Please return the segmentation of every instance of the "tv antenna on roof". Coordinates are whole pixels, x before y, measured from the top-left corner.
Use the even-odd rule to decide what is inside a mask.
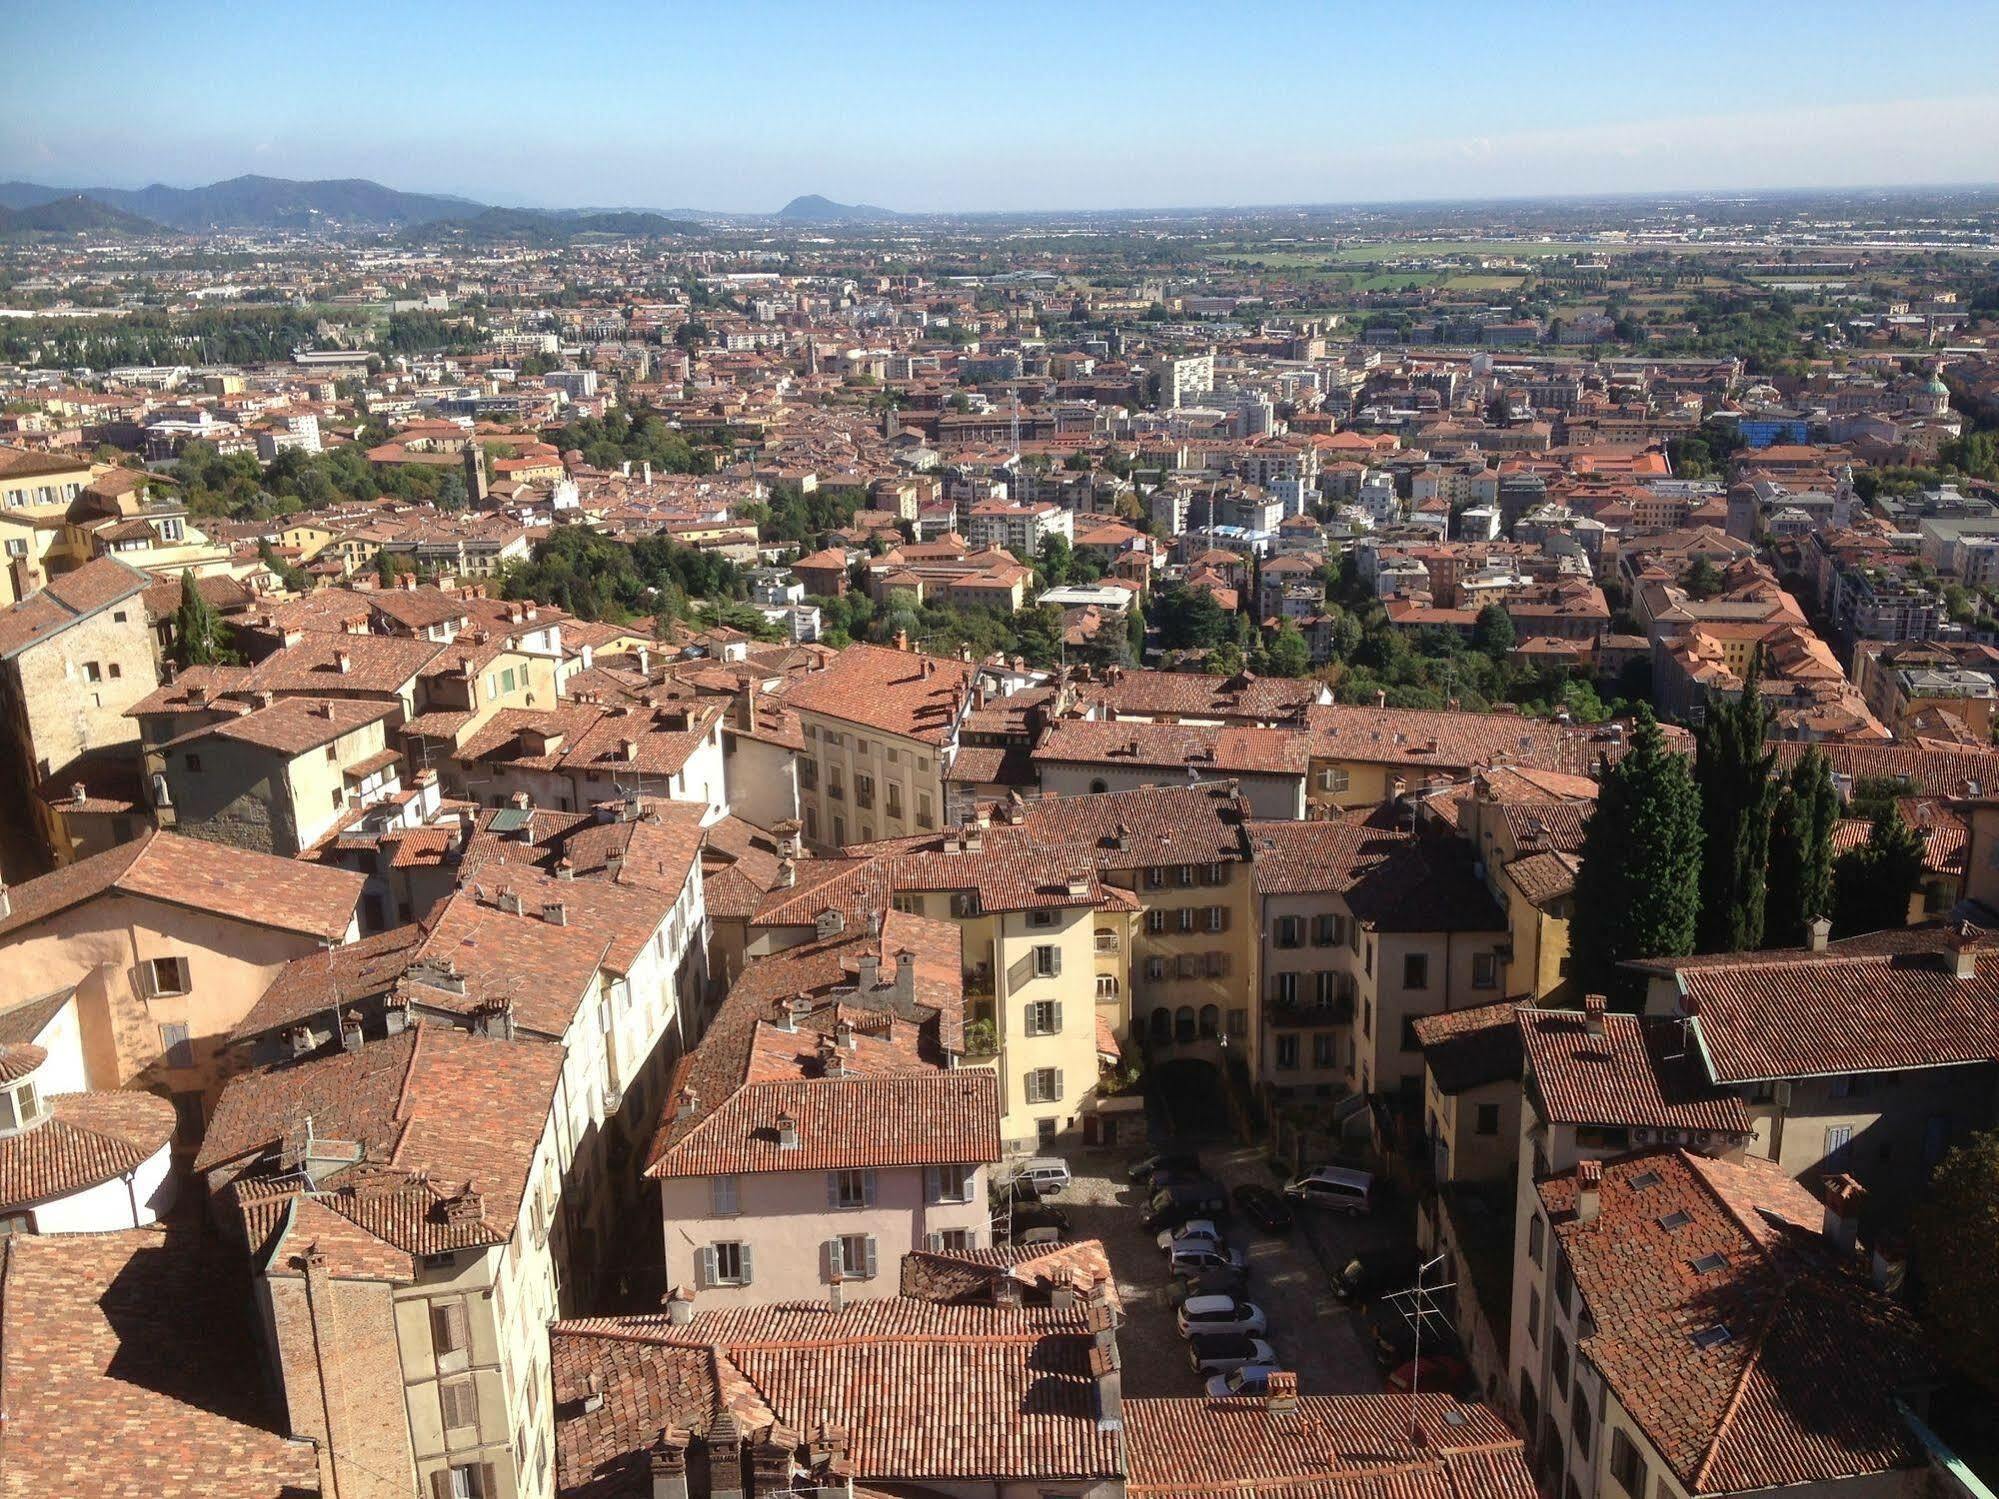
[[[1414,1340],[1410,1365],[1409,1412],[1409,1432],[1412,1443],[1418,1441],[1418,1399],[1421,1375],[1422,1341],[1424,1326],[1432,1316],[1443,1327],[1455,1331],[1444,1311],[1435,1301],[1435,1293],[1455,1289],[1455,1281],[1426,1286],[1426,1276],[1443,1264],[1447,1254],[1440,1253],[1418,1266],[1414,1286],[1405,1290],[1391,1293],[1383,1299],[1392,1304],[1413,1329]]]

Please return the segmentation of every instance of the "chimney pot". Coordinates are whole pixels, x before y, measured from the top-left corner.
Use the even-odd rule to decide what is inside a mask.
[[[1294,1371],[1271,1371],[1266,1384],[1266,1407],[1269,1413],[1274,1415],[1293,1414],[1298,1409],[1299,1397],[1297,1376]]]
[[[1865,1188],[1849,1174],[1836,1174],[1824,1178],[1823,1185],[1825,1213],[1823,1227],[1824,1235],[1840,1254],[1851,1255],[1857,1244],[1862,1204],[1866,1194]]]
[[[1602,1177],[1602,1167],[1599,1161],[1592,1159],[1579,1162],[1576,1169],[1576,1215],[1579,1222],[1586,1223],[1593,1222],[1599,1214]]]
[[[670,1324],[683,1327],[691,1321],[694,1311],[694,1300],[693,1293],[685,1287],[678,1287],[671,1291],[667,1299],[667,1311]]]
[[[1585,1030],[1590,1036],[1599,1037],[1604,1034],[1604,1026],[1607,1003],[1605,996],[1598,994],[1589,994],[1584,997]]]
[[[1826,951],[1830,936],[1831,924],[1827,917],[1821,915],[1813,917],[1808,924],[1808,950],[1815,952]]]

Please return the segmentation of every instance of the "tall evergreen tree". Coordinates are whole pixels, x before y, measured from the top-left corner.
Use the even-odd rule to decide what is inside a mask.
[[[1595,809],[1586,828],[1570,929],[1576,981],[1588,992],[1602,992],[1629,1006],[1642,997],[1641,981],[1616,966],[1629,959],[1685,956],[1693,951],[1699,908],[1702,834],[1699,797],[1686,758],[1667,749],[1663,735],[1648,711],[1641,710],[1627,754],[1602,775]]]
[[[1832,921],[1835,935],[1841,937],[1906,926],[1912,896],[1921,884],[1926,850],[1921,836],[1904,821],[1897,806],[1891,803],[1873,822],[1866,844],[1842,854],[1834,864]]]
[[[1832,916],[1832,831],[1840,812],[1828,759],[1816,748],[1807,750],[1781,782],[1773,814],[1765,897],[1764,942],[1777,947],[1802,945],[1808,937],[1807,924],[1815,918]]]
[[[1147,623],[1142,607],[1135,602],[1127,614],[1127,636],[1130,647],[1131,658],[1133,665],[1142,665],[1145,657]]]
[[[1771,778],[1773,752],[1766,747],[1767,720],[1760,694],[1760,655],[1753,658],[1736,702],[1711,701],[1700,732],[1695,773],[1703,832],[1702,906],[1697,935],[1698,951],[1744,952],[1761,946],[1764,925],[1765,887],[1776,787]]]
[[[181,578],[181,600],[176,612],[174,658],[181,666],[214,665],[222,663],[228,655],[222,623],[214,608],[200,592],[191,569],[184,569]]]

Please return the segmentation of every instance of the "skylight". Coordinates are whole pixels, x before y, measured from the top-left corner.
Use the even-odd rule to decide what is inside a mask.
[[[1691,1261],[1691,1268],[1698,1274],[1707,1274],[1724,1268],[1728,1263],[1726,1257],[1718,1253],[1707,1253]]]
[[[1647,1190],[1660,1184],[1661,1178],[1657,1172],[1648,1170],[1631,1178],[1629,1184],[1632,1190],[1637,1191]]]
[[[1697,1348],[1710,1349],[1724,1345],[1732,1340],[1732,1331],[1724,1324],[1715,1324],[1697,1330],[1690,1334],[1690,1339]]]
[[[1662,1228],[1670,1232],[1676,1231],[1690,1224],[1693,1220],[1689,1214],[1680,1210],[1675,1210],[1660,1217],[1657,1221]]]

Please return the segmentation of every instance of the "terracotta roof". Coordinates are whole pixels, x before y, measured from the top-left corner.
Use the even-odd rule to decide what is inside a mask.
[[[1895,1409],[1895,1396],[1932,1374],[1908,1314],[1868,1287],[1823,1239],[1821,1204],[1770,1163],[1752,1159],[1736,1164],[1677,1151],[1647,1151],[1602,1163],[1598,1213],[1589,1223],[1576,1219],[1574,1172],[1542,1182],[1539,1190],[1596,1330],[1578,1343],[1578,1355],[1592,1363],[1691,1495],[1728,1494],[1834,1480],[1922,1464],[1924,1452]],[[1693,1334],[1725,1327],[1713,1346],[1698,1346]]]
[[[1189,771],[1218,775],[1305,776],[1311,753],[1311,737],[1291,728],[1238,727],[1066,719],[1052,722],[1032,754],[1037,765],[1051,762],[1167,769],[1182,775]]]
[[[356,1001],[386,994],[406,967],[425,934],[423,927],[411,924],[291,960],[280,971],[247,1014],[229,1034],[232,1041],[256,1037],[343,1009]]]
[[[124,1499],[304,1499],[319,1493],[317,1458],[311,1445],[282,1437],[264,1389],[263,1364],[249,1323],[250,1289],[236,1264],[178,1234],[143,1229],[57,1236],[11,1235],[0,1248],[0,1396],[7,1412],[6,1481],[10,1493],[85,1494]]]
[[[1261,677],[1245,671],[1225,678],[1198,673],[1125,670],[1100,684],[1085,685],[1081,691],[1115,715],[1121,714],[1256,723],[1285,722],[1316,700],[1324,688],[1317,681],[1279,677]]]
[[[1781,741],[1772,746],[1775,756],[1773,773],[1788,771],[1807,749],[1816,749],[1826,758],[1834,775],[1852,777],[1856,780],[1883,778],[1900,781],[1907,792],[1932,798],[1990,794],[1999,789],[1999,750],[1951,746],[1943,748],[1907,744],[1833,743],[1806,744],[1794,741]]]
[[[1453,1095],[1472,1087],[1503,1081],[1518,1081],[1522,1075],[1524,1058],[1515,1000],[1413,1018],[1412,1025],[1423,1052],[1426,1066],[1442,1092]]]
[[[858,643],[829,660],[823,670],[807,674],[793,683],[785,697],[794,709],[936,745],[945,743],[954,733],[960,712],[968,700],[972,667],[953,658],[940,658]]]
[[[49,993],[22,1001],[0,1011],[0,1045],[30,1043],[74,996],[76,986],[68,986]]]
[[[134,1170],[169,1143],[175,1124],[173,1105],[165,1099],[141,1092],[87,1092],[56,1095],[46,1100],[50,1114],[42,1122],[22,1132],[0,1137],[0,1211],[8,1211],[88,1189]],[[11,1051],[39,1048],[7,1048]]]
[[[394,705],[377,700],[339,699],[301,696],[284,698],[250,712],[195,728],[166,743],[169,749],[209,738],[229,739],[295,758],[390,716]],[[401,757],[391,753],[391,762]]]
[[[623,1494],[644,1470],[642,1454],[667,1424],[710,1438],[721,1409],[754,1431],[778,1422],[799,1433],[823,1422],[846,1431],[850,1466],[857,1480],[922,1484],[1007,1479],[1114,1479],[1124,1470],[1118,1431],[1101,1429],[1082,1309],[945,1305],[907,1298],[857,1300],[836,1314],[822,1304],[784,1303],[696,1313],[685,1326],[654,1316],[558,1323],[552,1330],[554,1398],[566,1415],[558,1423],[558,1489]],[[596,1375],[606,1397],[596,1412],[579,1413],[587,1379]]]
[[[1747,1135],[1750,1123],[1737,1095],[1707,1082],[1682,1035],[1681,1023],[1669,1017],[1643,1017],[1617,1012],[1605,1013],[1601,1035],[1590,1035],[1583,1011],[1521,1007],[1517,1015],[1528,1066],[1542,1115],[1552,1124],[1639,1127]]]
[[[1275,1499],[1335,1499],[1335,1495],[1388,1499],[1534,1499],[1536,1488],[1519,1439],[1491,1408],[1439,1393],[1415,1397],[1381,1395],[1299,1396],[1295,1412],[1272,1412],[1263,1398],[1127,1399],[1123,1404],[1127,1466],[1126,1493],[1137,1499],[1207,1499],[1220,1494],[1271,1496]],[[1422,1446],[1410,1440],[1412,1413],[1425,1434]]]
[[[101,557],[53,578],[41,589],[0,612],[0,660],[11,659],[23,650],[69,627],[79,620],[143,592],[152,581],[149,576],[111,557]]]
[[[447,644],[403,637],[338,634],[307,634],[296,644],[285,647],[252,667],[242,685],[246,690],[296,694],[339,695],[384,695],[400,692],[428,666],[455,647]],[[343,671],[339,661],[344,657],[348,663]]]
[[[106,892],[137,896],[218,916],[337,942],[346,935],[365,881],[359,874],[158,831],[147,831],[142,837],[11,888],[9,913],[0,918],[0,938]]]
[[[1573,893],[1576,879],[1581,870],[1581,860],[1574,854],[1566,852],[1542,852],[1509,861],[1502,867],[1526,900],[1538,907]]]

